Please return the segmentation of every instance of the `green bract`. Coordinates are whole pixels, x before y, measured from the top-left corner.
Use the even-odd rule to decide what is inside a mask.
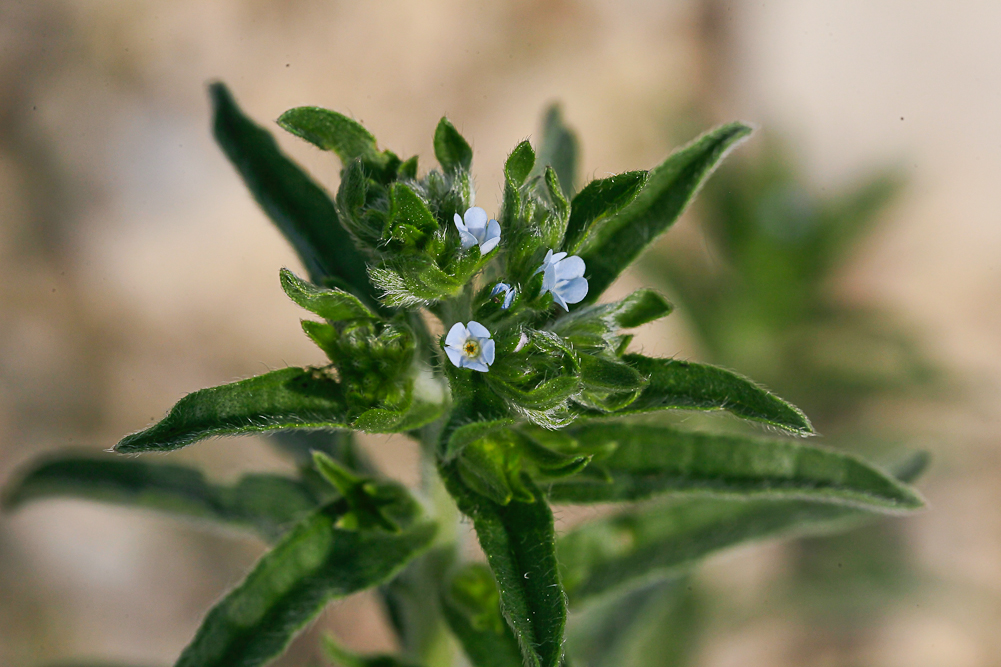
[[[278,125],[341,160],[340,186],[332,197],[280,151],[271,135],[244,116],[223,85],[212,85],[216,137],[257,200],[297,250],[309,280],[283,268],[279,278],[286,295],[307,312],[301,328],[329,360],[317,367],[287,368],[186,395],[161,421],[120,441],[117,453],[167,452],[213,436],[275,431],[274,442],[298,464],[297,476],[248,475],[233,486],[212,485],[197,471],[155,461],[58,455],[33,466],[4,495],[8,508],[45,497],[72,496],[143,507],[256,531],[274,545],[240,584],[215,605],[176,665],[196,667],[250,667],[267,663],[332,599],[378,586],[400,646],[399,655],[356,655],[327,640],[329,659],[347,667],[452,665],[450,632],[475,667],[558,667],[565,659],[568,609],[599,595],[607,599],[675,576],[715,550],[768,535],[847,525],[878,513],[904,513],[922,507],[922,498],[907,482],[855,457],[794,440],[682,430],[655,422],[664,410],[718,411],[798,437],[814,434],[803,412],[742,375],[714,366],[629,352],[630,330],[671,314],[672,306],[654,290],[641,289],[616,302],[597,303],[608,286],[680,215],[722,158],[752,131],[739,122],[712,129],[648,172],[632,171],[577,187],[577,140],[554,107],[547,115],[541,145],[518,144],[504,164],[503,206],[493,214],[473,206],[472,148],[448,119],[441,119],[432,142],[440,168],[420,173],[417,161],[380,149],[371,132],[343,114],[315,107],[296,108],[280,116]],[[381,477],[352,439],[357,431],[406,434],[418,442],[425,460],[420,502],[405,488]],[[557,539],[550,503],[629,503],[654,497],[657,504],[631,505]],[[462,562],[458,514],[470,519],[487,564]],[[642,593],[639,609],[667,609],[650,591],[674,591],[660,583]],[[623,619],[630,614],[613,599],[598,616]],[[570,653],[587,649],[594,638],[571,638]]]

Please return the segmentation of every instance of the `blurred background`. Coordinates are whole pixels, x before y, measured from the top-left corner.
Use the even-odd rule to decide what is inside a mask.
[[[827,443],[885,461],[904,449],[927,448],[935,460],[920,486],[932,508],[918,517],[882,522],[840,537],[749,546],[717,557],[693,575],[691,590],[663,636],[684,635],[684,648],[652,649],[663,665],[961,667],[1001,665],[1001,238],[997,196],[1001,174],[1001,4],[989,2],[620,1],[576,0],[357,2],[290,0],[127,2],[120,0],[0,0],[0,485],[41,452],[74,447],[100,451],[159,417],[186,392],[288,365],[321,363],[321,353],[300,333],[298,310],[279,289],[278,268],[298,263],[212,142],[206,83],[224,79],[248,114],[265,124],[295,105],[324,105],[362,120],[383,146],[431,165],[433,126],[446,113],[473,144],[479,206],[498,211],[503,159],[518,141],[538,134],[542,111],[556,100],[581,140],[582,179],[655,166],[673,148],[716,123],[738,119],[760,126],[684,218],[608,296],[652,283],[679,305],[663,326],[644,329],[637,340],[649,354],[716,362],[752,376],[807,410]],[[136,665],[171,665],[212,602],[239,578],[266,547],[245,534],[220,535],[142,511],[71,501],[46,501],[0,517],[0,665],[35,666],[82,658]],[[353,649],[391,649],[374,597],[358,596],[329,609],[278,665],[315,665],[315,633],[332,629]],[[245,471],[292,467],[259,438],[210,441],[170,456],[203,465],[213,479],[232,480]],[[367,450],[391,475],[413,482],[417,452],[405,440],[369,436]],[[336,189],[339,163],[273,127],[282,146],[328,188]]]

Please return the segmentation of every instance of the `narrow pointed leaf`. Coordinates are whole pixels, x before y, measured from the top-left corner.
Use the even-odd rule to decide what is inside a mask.
[[[245,580],[216,604],[206,617],[195,637],[179,658],[176,667],[254,667],[265,664],[282,652],[294,636],[321,611],[328,602],[385,582],[429,546],[435,534],[435,524],[418,519],[415,503],[411,500],[400,513],[405,527],[400,533],[392,534],[381,531],[347,531],[333,527],[340,514],[331,508],[317,511],[299,524],[256,564]]]
[[[621,358],[650,381],[638,398],[618,414],[628,414],[665,409],[724,410],[743,419],[764,423],[800,435],[811,435],[815,432],[808,419],[799,409],[739,374],[718,367],[672,359],[649,358],[636,354],[626,354]]]
[[[301,427],[328,428],[345,428],[350,426],[341,386],[322,370],[313,368],[286,368],[225,385],[199,390],[184,397],[173,407],[165,418],[153,426],[126,437],[114,448],[121,453],[136,453],[177,449],[207,437]]]
[[[842,531],[882,515],[853,507],[797,500],[734,500],[699,498],[642,506],[596,520],[568,532],[558,543],[563,580],[572,606],[581,604],[599,595],[631,588],[686,572],[710,555],[737,545],[771,538],[823,534]],[[920,475],[921,467],[906,461],[893,472],[902,475]],[[914,477],[897,477],[902,482],[912,482]]]
[[[460,170],[469,171],[473,155],[471,147],[454,126],[447,118],[443,117],[436,128],[433,141],[435,154],[439,163],[445,171],[453,171]]]
[[[516,187],[521,186],[530,174],[536,161],[536,156],[531,144],[527,141],[520,142],[509,156],[505,164],[505,170],[506,180],[510,181]]]
[[[329,280],[371,302],[376,302],[374,289],[368,281],[364,257],[357,251],[349,234],[340,224],[334,205],[327,193],[298,166],[282,153],[271,135],[244,115],[225,86],[217,82],[210,87],[214,108],[214,132],[216,139],[245,182],[258,203],[295,248],[314,283],[323,284]]]
[[[848,453],[806,445],[794,440],[760,439],[742,436],[692,432],[662,426],[603,423],[574,428],[571,433],[584,451],[614,444],[616,448],[612,454],[592,465],[606,473],[610,481],[604,482],[593,479],[567,478],[553,482],[549,496],[556,502],[600,502],[643,499],[660,493],[693,493],[750,498],[799,499],[853,505],[872,511],[901,512],[921,508],[925,503],[916,491],[877,468]]]
[[[344,165],[359,157],[364,163],[383,169],[389,160],[388,155],[378,151],[375,137],[358,122],[337,112],[319,107],[299,107],[287,111],[280,116],[277,122],[282,128],[324,150],[332,151],[338,155]]]
[[[522,667],[522,659],[518,643],[501,613],[497,588],[493,576],[487,567],[478,563],[469,563],[452,576],[441,595],[441,606],[449,627],[462,646],[473,667]]]
[[[580,356],[580,378],[586,388],[613,391],[630,391],[638,389],[644,386],[646,382],[643,376],[628,364],[601,356],[595,356],[584,354]]]
[[[357,297],[342,290],[318,287],[300,279],[287,269],[281,269],[280,278],[282,286],[288,297],[303,308],[329,321],[334,322],[359,319],[377,319],[376,315],[363,304]]]
[[[545,114],[536,170],[540,173],[548,166],[554,170],[564,193],[568,198],[574,195],[576,182],[578,153],[578,142],[574,132],[565,125],[559,105],[554,103],[547,110]]]
[[[589,288],[584,303],[593,303],[622,272],[653,241],[671,226],[686,208],[702,184],[728,152],[750,134],[752,128],[740,123],[732,123],[709,131],[688,145],[674,152],[660,165],[650,172],[643,187],[630,203],[602,222],[591,226],[578,254],[586,261]]]
[[[555,537],[552,513],[536,488],[536,501],[531,503],[512,501],[503,507],[467,488],[453,463],[441,465],[439,469],[447,488],[461,511],[472,519],[480,543],[497,583],[502,612],[510,625],[520,646],[525,665],[532,667],[557,667],[561,660],[564,628],[566,621],[566,603],[558,573],[554,542]],[[533,485],[525,478],[524,483],[531,489]]]
[[[14,509],[32,501],[53,498],[75,498],[150,509],[186,517],[255,530],[267,540],[276,539],[284,529],[317,506],[317,498],[301,483],[289,478],[265,474],[244,475],[234,486],[210,484],[200,471],[182,466],[108,456],[100,458],[90,455],[65,453],[42,459],[4,493],[3,504],[6,509]]]
[[[585,239],[592,226],[600,226],[604,220],[616,213],[633,200],[647,180],[647,171],[633,171],[591,181],[573,198],[571,204],[571,213],[562,249],[570,253],[575,253]]]

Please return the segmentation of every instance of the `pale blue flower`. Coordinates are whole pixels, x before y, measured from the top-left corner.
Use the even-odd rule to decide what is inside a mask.
[[[583,276],[585,269],[585,263],[583,259],[576,255],[568,257],[566,252],[554,253],[549,249],[542,265],[535,273],[543,272],[543,283],[540,295],[548,292],[552,293],[554,301],[569,312],[568,304],[578,303],[584,299],[588,291],[588,282]]]
[[[504,294],[503,302],[501,307],[505,310],[509,308],[516,294],[516,289],[505,283],[501,282],[494,286],[491,292],[491,297],[496,296],[502,293]]]
[[[494,219],[489,219],[485,210],[479,207],[470,207],[461,218],[458,213],[454,213],[454,222],[460,236],[462,249],[466,250],[478,244],[481,255],[485,255],[495,248],[500,240],[501,230],[498,221]]]
[[[465,368],[482,372],[488,372],[490,366],[495,360],[495,343],[491,337],[491,333],[482,325],[475,321],[470,321],[467,326],[458,321],[450,329],[445,340],[445,352],[449,359],[456,367]]]

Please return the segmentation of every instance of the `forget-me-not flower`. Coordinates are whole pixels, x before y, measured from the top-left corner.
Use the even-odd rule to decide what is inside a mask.
[[[502,293],[504,294],[502,306],[501,307],[505,310],[509,308],[516,294],[516,289],[505,283],[501,282],[494,286],[491,292],[491,297],[497,296]]]
[[[554,301],[569,312],[568,304],[578,303],[584,299],[588,291],[588,282],[583,276],[585,269],[585,263],[583,259],[576,255],[568,257],[566,252],[555,253],[550,249],[547,254],[542,265],[535,273],[543,272],[543,283],[540,295],[548,292],[552,293]]]
[[[486,255],[498,245],[500,239],[501,231],[498,221],[494,219],[489,219],[485,210],[479,207],[472,207],[467,209],[461,218],[458,213],[454,213],[454,223],[460,234],[462,250],[466,250],[478,244],[481,255]]]
[[[488,372],[490,366],[495,360],[495,343],[491,337],[491,333],[482,325],[475,321],[470,321],[467,326],[458,321],[450,329],[445,340],[445,351],[449,359],[456,367],[465,368],[482,372]]]

